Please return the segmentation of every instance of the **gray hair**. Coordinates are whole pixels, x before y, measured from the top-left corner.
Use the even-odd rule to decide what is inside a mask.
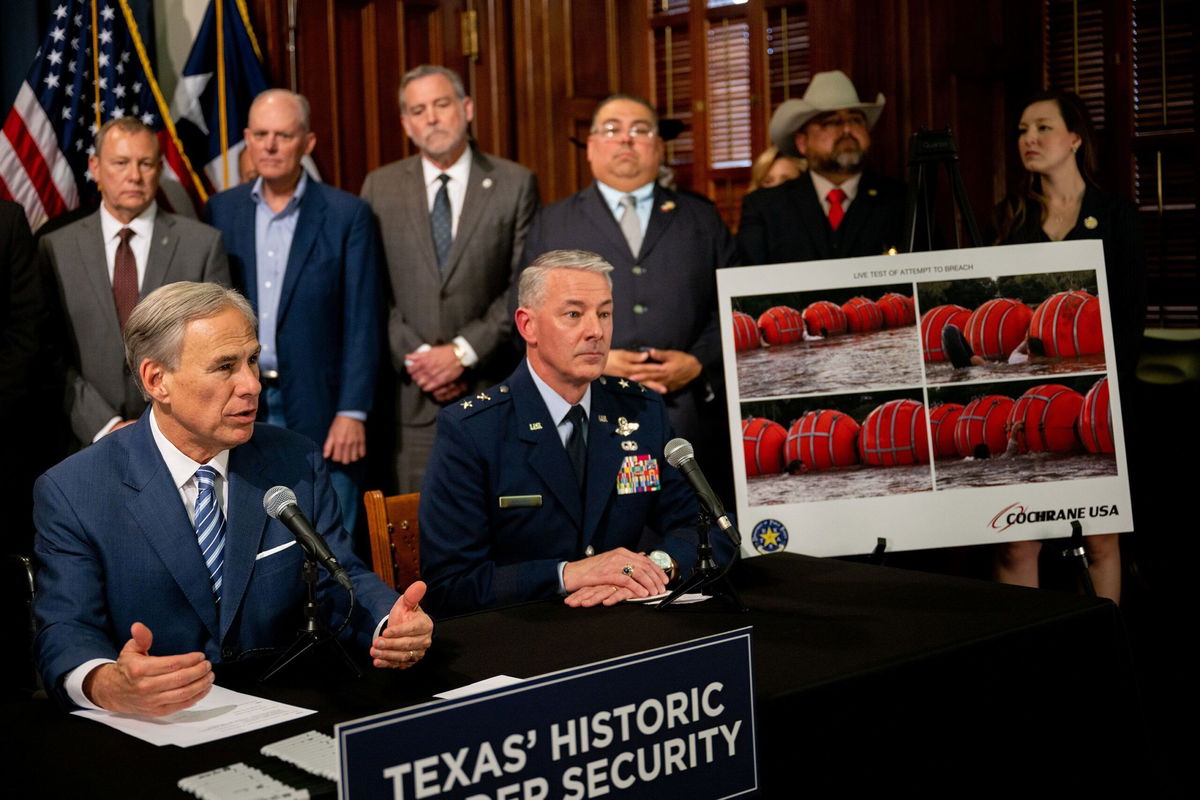
[[[154,142],[157,158],[161,160],[157,136],[152,129],[135,116],[126,116],[110,119],[102,125],[94,138],[94,154],[98,159],[101,153],[102,145],[110,131],[117,129],[130,135],[144,133],[149,135]]]
[[[458,73],[448,68],[439,65],[423,64],[410,70],[402,76],[399,91],[399,106],[402,114],[406,113],[405,90],[410,83],[421,78],[437,75],[445,77],[451,84],[456,97],[460,102],[466,98],[466,94],[463,82]]]
[[[533,261],[520,275],[518,291],[518,302],[520,307],[535,309],[540,307],[544,299],[546,278],[551,271],[559,269],[569,269],[590,272],[603,275],[611,290],[612,286],[611,273],[613,269],[612,265],[599,255],[589,251],[561,249],[546,252]]]
[[[282,88],[272,88],[259,93],[254,99],[249,109],[250,113],[259,102],[278,97],[290,99],[298,108],[300,112],[302,130],[307,133],[311,130],[311,105],[304,95]]]
[[[243,314],[252,329],[256,329],[256,317],[248,301],[238,292],[213,283],[187,282],[176,282],[158,288],[139,302],[128,317],[123,336],[126,361],[131,371],[136,377],[143,396],[150,399],[145,386],[141,384],[140,364],[149,359],[173,371],[178,369],[182,355],[184,331],[190,322],[214,316],[229,308],[234,308]]]
[[[607,104],[619,100],[624,100],[634,102],[643,106],[648,110],[651,122],[656,131],[659,123],[658,115],[653,105],[643,97],[627,93],[615,93],[605,98],[596,106],[592,116],[590,131],[594,133],[597,132],[597,125],[600,112]]]

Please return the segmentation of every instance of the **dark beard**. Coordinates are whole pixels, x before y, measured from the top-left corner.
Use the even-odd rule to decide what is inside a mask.
[[[821,159],[817,160],[810,158],[810,169],[822,174],[833,174],[850,176],[862,172],[866,152],[857,146],[857,141],[853,140],[856,146],[854,150],[843,150]]]

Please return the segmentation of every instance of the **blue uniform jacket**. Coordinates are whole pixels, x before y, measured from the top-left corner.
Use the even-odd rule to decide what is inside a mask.
[[[426,603],[431,613],[444,615],[554,596],[559,592],[558,563],[582,558],[589,544],[597,554],[621,546],[637,551],[663,549],[673,556],[686,576],[695,564],[697,500],[679,471],[667,465],[662,451],[672,434],[661,397],[630,381],[603,376],[592,384],[592,406],[589,420],[586,483],[582,494],[556,428],[524,362],[506,382],[444,408],[438,418],[437,438],[422,489],[420,512],[422,578],[430,585]],[[618,491],[618,479],[624,464],[648,466],[651,458],[658,470],[657,491],[631,491],[638,480]]]

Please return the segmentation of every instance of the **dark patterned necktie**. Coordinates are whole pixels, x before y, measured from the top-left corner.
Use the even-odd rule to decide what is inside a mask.
[[[452,217],[447,185],[450,177],[443,173],[437,177],[441,184],[436,194],[431,214],[431,228],[439,272],[443,269],[452,244]]]
[[[118,232],[120,242],[115,253],[112,288],[118,322],[122,332],[129,315],[139,299],[139,291],[136,261],[129,240],[136,234],[131,228],[125,227]]]
[[[564,419],[572,423],[572,429],[566,443],[566,449],[576,475],[578,484],[582,488],[584,481],[586,466],[586,444],[584,434],[584,429],[587,423],[587,419],[584,409],[579,405],[573,405]]]

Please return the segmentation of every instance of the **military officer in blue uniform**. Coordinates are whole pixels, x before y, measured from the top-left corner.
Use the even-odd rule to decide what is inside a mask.
[[[522,273],[515,323],[527,346],[526,359],[507,381],[449,406],[439,414],[436,441],[422,488],[420,511],[422,576],[430,586],[425,605],[436,616],[561,595],[572,606],[606,605],[663,592],[673,573],[687,574],[695,563],[697,501],[679,472],[665,463],[662,450],[672,434],[661,396],[628,379],[602,376],[612,337],[611,265],[595,254],[561,249],[544,254]]]

